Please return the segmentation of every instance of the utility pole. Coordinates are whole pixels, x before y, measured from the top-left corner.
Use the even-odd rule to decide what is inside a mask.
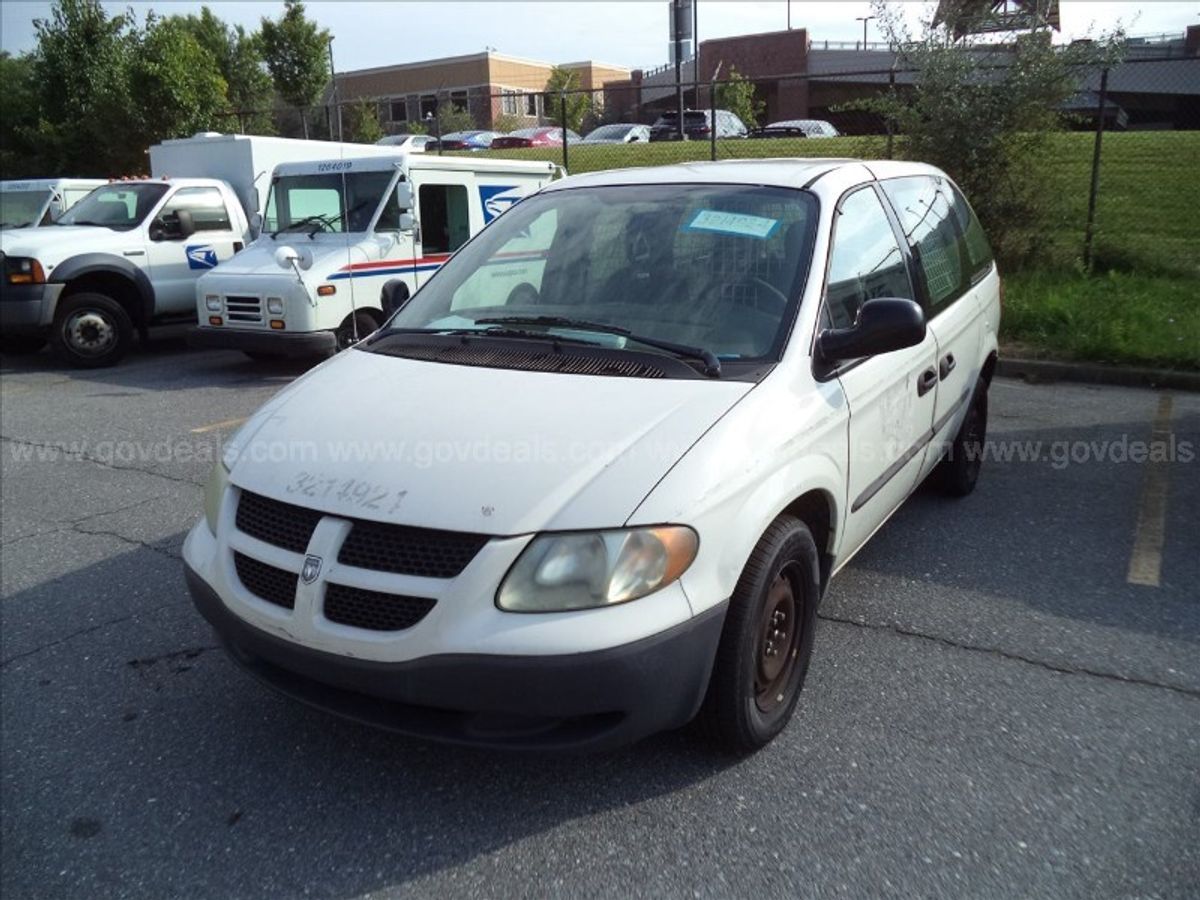
[[[870,16],[856,17],[856,21],[861,21],[863,24],[863,40],[862,49],[867,50],[867,22],[877,17],[873,15],[868,15]]]
[[[678,124],[678,138],[683,141],[685,135],[684,126],[684,107],[681,64],[682,46],[680,14],[681,10],[681,0],[671,0],[672,20],[672,33],[674,50],[675,72],[675,79],[677,98]]]
[[[331,34],[327,42],[332,89],[331,94],[331,98],[336,110],[337,132],[339,142],[344,140],[341,103],[336,81],[336,74],[332,46],[334,38]]]
[[[787,0],[786,4],[787,14],[787,30],[792,30],[791,19],[791,0]]]

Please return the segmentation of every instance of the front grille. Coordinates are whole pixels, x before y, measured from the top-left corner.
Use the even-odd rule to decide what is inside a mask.
[[[384,352],[405,358],[459,365],[582,375],[652,378],[664,378],[667,374],[661,367],[639,361],[598,355],[517,350],[476,346],[446,345],[437,346],[408,344],[401,346],[388,346]]]
[[[263,323],[262,299],[257,297],[226,295],[225,300],[225,307],[227,319],[231,322],[245,323]]]
[[[234,556],[235,568],[239,579],[247,590],[264,601],[293,610],[298,579],[296,574],[280,569],[239,553],[235,552]]]
[[[240,531],[265,542],[299,553],[304,553],[313,532],[323,514],[318,511],[278,501],[243,490],[238,506],[236,517],[236,526]]]
[[[386,572],[441,579],[456,577],[467,566],[489,539],[484,535],[400,526],[356,520],[339,553],[338,561],[343,564]]]
[[[435,599],[404,596],[356,588],[331,583],[326,586],[324,606],[325,617],[331,621],[353,627],[375,631],[397,631],[409,628],[421,621],[435,605]]]

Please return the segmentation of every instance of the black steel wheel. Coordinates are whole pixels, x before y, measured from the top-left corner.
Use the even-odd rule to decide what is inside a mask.
[[[133,327],[129,315],[121,305],[107,295],[87,292],[72,295],[61,301],[56,312],[51,337],[53,351],[62,359],[75,368],[94,368],[110,366],[118,362],[128,351],[133,339]]]

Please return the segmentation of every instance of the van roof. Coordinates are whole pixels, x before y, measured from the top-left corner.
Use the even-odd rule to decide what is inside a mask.
[[[287,175],[324,173],[331,170],[322,168],[333,162],[349,164],[348,171],[381,171],[401,167],[406,169],[475,171],[499,173],[548,174],[554,171],[556,165],[547,161],[532,161],[505,159],[442,156],[428,153],[398,153],[394,155],[366,157],[331,158],[327,160],[280,163],[276,168],[276,174]]]

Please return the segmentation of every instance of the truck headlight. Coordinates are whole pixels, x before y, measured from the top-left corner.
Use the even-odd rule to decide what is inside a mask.
[[[272,297],[267,300],[268,313],[274,315],[283,315],[283,302],[282,298]]]
[[[517,612],[550,612],[604,607],[637,599],[665,587],[679,578],[695,559],[699,541],[697,534],[687,526],[659,526],[646,528],[622,529],[582,533],[546,534],[537,536],[524,550],[501,583],[495,600],[500,609]]]
[[[205,302],[207,310],[215,312],[219,312],[221,309],[221,299],[219,295],[211,294],[207,294],[205,297]]]
[[[5,282],[9,284],[38,284],[45,283],[45,276],[43,268],[37,258],[5,256],[3,260],[3,272]]]
[[[218,460],[214,467],[206,485],[204,495],[204,512],[206,522],[211,532],[216,535],[221,502],[229,482],[229,470],[222,461]]]

